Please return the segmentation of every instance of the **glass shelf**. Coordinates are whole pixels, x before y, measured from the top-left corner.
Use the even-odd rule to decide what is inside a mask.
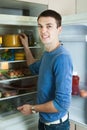
[[[0,50],[9,49],[24,49],[24,47],[0,47]],[[29,46],[29,48],[41,48],[40,45],[35,45],[37,46]]]
[[[30,92],[26,93],[13,96],[6,97],[0,98],[0,102],[1,101],[14,98],[21,97],[33,94],[36,94],[38,92],[36,91],[32,92]]]
[[[17,78],[13,78],[9,79],[0,80],[0,83],[8,82],[9,81],[13,81],[26,79],[38,77],[38,75],[32,75],[34,76],[29,76]]]
[[[5,63],[3,62],[12,63],[23,62],[27,61],[25,60],[16,60],[14,61],[0,61],[0,63]]]

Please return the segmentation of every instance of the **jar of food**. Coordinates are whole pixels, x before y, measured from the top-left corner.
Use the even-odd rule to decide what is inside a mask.
[[[18,34],[5,34],[7,35],[3,35],[2,40],[2,46],[7,47],[18,47],[22,46],[20,39]]]
[[[72,95],[78,95],[79,93],[79,79],[80,79],[78,75],[77,76],[77,72],[75,72],[74,74],[73,72],[72,81]]]

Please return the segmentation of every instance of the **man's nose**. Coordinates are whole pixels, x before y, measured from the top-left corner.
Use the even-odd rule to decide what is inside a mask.
[[[47,31],[46,27],[43,27],[41,30],[42,34],[43,33]]]

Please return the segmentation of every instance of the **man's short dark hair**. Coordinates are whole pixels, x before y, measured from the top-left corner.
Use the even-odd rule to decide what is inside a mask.
[[[51,17],[55,19],[57,24],[57,27],[60,27],[61,25],[62,18],[60,14],[53,10],[46,10],[42,12],[38,17],[37,21],[38,21],[40,17]]]

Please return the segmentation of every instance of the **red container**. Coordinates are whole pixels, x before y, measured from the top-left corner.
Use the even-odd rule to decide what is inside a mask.
[[[77,75],[73,75],[72,80],[72,95],[78,95],[79,93],[79,76]]]

